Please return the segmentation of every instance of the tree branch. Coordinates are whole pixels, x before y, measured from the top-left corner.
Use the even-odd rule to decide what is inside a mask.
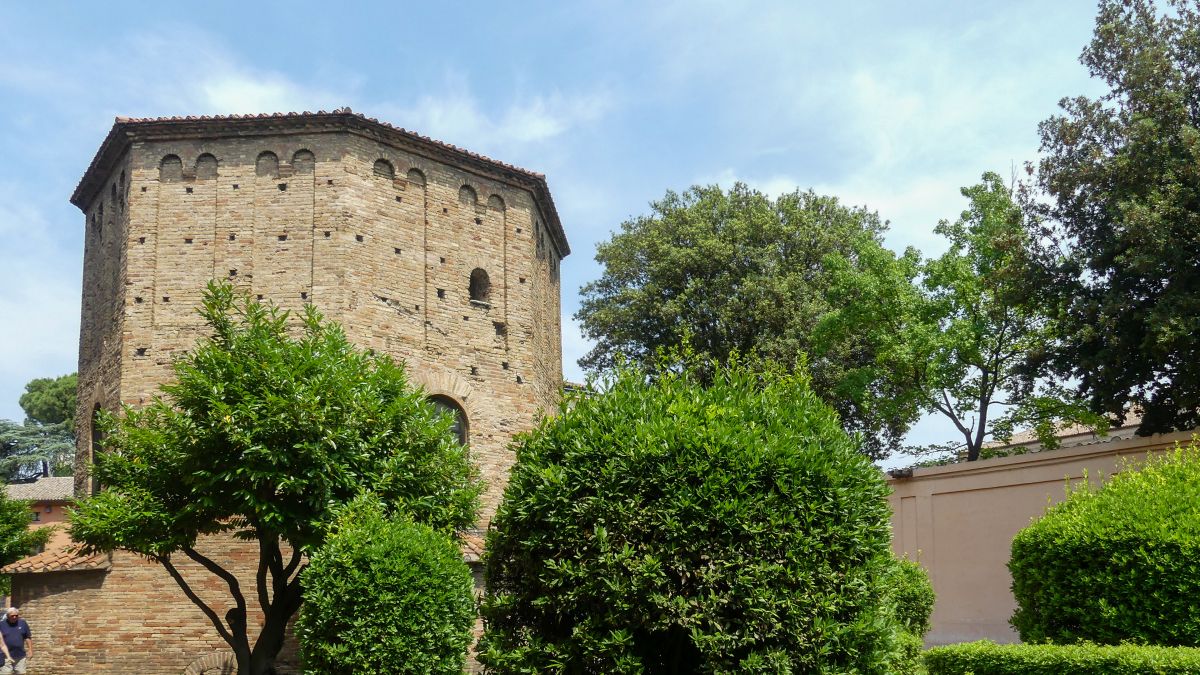
[[[302,553],[299,547],[293,547],[291,558],[284,571],[285,578],[290,579],[302,560]]]
[[[238,647],[233,636],[225,626],[216,612],[203,601],[194,591],[171,561],[165,557],[158,556],[153,558],[163,566],[185,594],[209,619],[216,629],[219,635],[236,651]]]
[[[235,576],[207,557],[190,547],[184,547],[180,549],[190,558],[201,565],[226,582],[238,608],[245,618],[246,606],[244,596],[241,591],[239,582]]]

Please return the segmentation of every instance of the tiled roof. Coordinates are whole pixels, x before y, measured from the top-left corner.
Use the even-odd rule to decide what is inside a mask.
[[[485,547],[485,540],[482,536],[472,533],[459,533],[459,540],[464,559],[467,563],[476,563],[481,561]]]
[[[240,126],[256,127],[341,124],[345,126],[369,127],[417,148],[451,156],[461,161],[466,160],[515,177],[522,177],[534,187],[535,196],[544,201],[548,211],[547,216],[551,229],[564,257],[569,253],[569,247],[544,175],[479,154],[355,112],[349,106],[331,111],[272,113],[236,115],[152,117],[146,118],[117,116],[111,130],[94,157],[71,198],[71,202],[81,209],[85,209],[89,198],[100,186],[108,172],[99,170],[109,168],[130,141],[127,131],[155,128],[185,129],[190,126],[210,126],[216,123]]]
[[[108,569],[111,565],[111,560],[108,554],[103,553],[83,554],[78,551],[78,546],[72,543],[64,547],[49,549],[37,554],[22,559],[1,568],[0,573],[6,574],[98,570]]]
[[[8,484],[6,488],[8,497],[12,499],[35,501],[67,501],[73,498],[74,490],[74,477],[42,477],[30,482],[20,482]]]

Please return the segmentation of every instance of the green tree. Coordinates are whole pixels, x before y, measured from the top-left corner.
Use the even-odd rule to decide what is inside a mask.
[[[810,391],[803,375],[741,365],[735,361],[704,368],[673,368],[648,379],[641,369],[621,365],[597,388],[604,393],[567,400],[556,416],[516,443],[517,463],[487,539],[485,629],[479,648],[480,660],[494,673],[725,673],[737,672],[888,673],[899,656],[901,629],[891,597],[892,568],[885,481],[826,405]]]
[[[1131,406],[1141,412],[1140,434],[1200,427],[1200,12],[1195,2],[1172,0],[1162,13],[1151,0],[1102,0],[1093,39],[1080,57],[1093,76],[1107,84],[1107,92],[1096,98],[1080,96],[1061,100],[1062,114],[1046,120],[1040,126],[1043,156],[1037,170],[1037,186],[1050,198],[1043,210],[1047,220],[1033,229],[1036,239],[1044,243],[1038,273],[1028,285],[1048,291],[1039,301],[1052,310],[1059,340],[1049,352],[1049,371],[1064,381],[1074,380],[1093,410],[1123,421]]]
[[[31,515],[29,502],[8,498],[7,491],[0,485],[0,566],[8,565],[34,552],[37,548],[45,545],[53,531],[52,527],[30,529]],[[7,595],[10,591],[10,577],[4,574],[0,579],[0,593]]]
[[[55,475],[71,475],[75,451],[74,420],[76,401],[77,376],[73,373],[55,378],[38,378],[27,383],[19,403],[27,415],[23,425],[0,419],[0,475],[7,481],[22,479],[47,471]]]
[[[55,378],[39,378],[32,380],[25,385],[25,392],[18,400],[28,419],[43,425],[50,425],[66,423],[70,424],[74,419],[76,411],[77,389],[78,378],[76,372]]]
[[[681,194],[669,191],[664,198],[651,204],[651,214],[623,222],[620,232],[598,247],[596,258],[604,268],[601,278],[583,287],[581,308],[576,315],[585,336],[596,341],[596,347],[579,362],[593,373],[611,366],[621,355],[644,365],[652,363],[658,350],[686,343],[699,354],[723,361],[734,353],[755,354],[793,369],[807,363],[815,391],[840,414],[848,430],[862,433],[865,453],[880,458],[901,439],[916,415],[905,392],[884,389],[892,380],[864,383],[847,380],[848,374],[875,360],[871,344],[848,332],[835,342],[815,343],[813,333],[821,318],[831,310],[828,259],[841,259],[853,266],[861,258],[880,254],[885,225],[873,211],[841,205],[836,198],[797,191],[772,199],[739,183],[727,192],[716,186],[693,187]]]
[[[962,451],[969,462],[980,458],[989,439],[1008,440],[1017,428],[1030,427],[1045,446],[1054,447],[1056,431],[1065,423],[1082,423],[1102,428],[1105,421],[1082,408],[1066,390],[1028,377],[1025,367],[1027,354],[1045,351],[1053,336],[1048,320],[1026,302],[1025,271],[1029,264],[1029,237],[1025,228],[1025,213],[997,173],[985,173],[982,183],[962,190],[970,205],[955,222],[942,221],[934,230],[948,240],[949,248],[942,256],[922,262],[912,250],[899,258],[880,252],[852,266],[843,260],[833,260],[835,309],[826,316],[818,332],[826,340],[837,343],[853,332],[872,345],[875,361],[863,365],[849,380],[867,386],[880,381],[891,381],[890,389],[913,399],[911,407],[940,414],[951,421],[961,437],[956,441],[911,449],[917,452]]]
[[[439,415],[407,381],[403,368],[386,357],[353,348],[340,328],[308,306],[298,327],[289,332],[288,314],[236,294],[229,285],[209,285],[201,312],[213,333],[175,363],[176,383],[161,387],[166,396],[139,410],[126,407],[122,417],[103,416],[106,438],[95,469],[103,491],[80,501],[71,516],[70,536],[90,551],[128,550],[161,563],[191,601],[202,610],[236,655],[240,675],[261,675],[269,671],[283,641],[285,627],[301,602],[300,574],[306,558],[325,540],[335,507],[370,489],[394,511],[446,533],[472,524],[480,491],[466,451],[450,432],[450,418]],[[265,621],[253,645],[247,631],[247,602],[237,576],[201,552],[200,537],[224,532],[257,545],[256,597]],[[234,606],[223,618],[197,595],[175,565],[180,554],[226,583]]]
[[[374,495],[363,495],[340,512],[325,543],[316,551],[303,575],[304,600],[296,624],[305,671],[320,675],[369,673],[399,675],[462,675],[476,617],[473,577],[454,538],[401,517],[389,516]]]

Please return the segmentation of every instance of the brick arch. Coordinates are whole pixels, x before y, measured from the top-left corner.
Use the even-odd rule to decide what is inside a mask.
[[[409,378],[413,383],[421,386],[427,396],[443,396],[452,399],[462,407],[467,416],[468,424],[472,423],[481,413],[476,401],[472,401],[473,389],[469,382],[451,370],[439,369],[433,370],[409,370]]]
[[[237,671],[236,660],[233,654],[228,653],[214,652],[194,661],[184,670],[184,675],[234,675]]]
[[[423,187],[426,186],[427,178],[426,180],[427,172],[419,167],[413,166],[408,171],[406,175],[407,181],[411,184]]]
[[[474,207],[478,207],[478,197],[479,191],[470,184],[465,183],[459,188],[458,199],[460,203],[466,206]]]
[[[218,173],[218,168],[219,164],[217,159],[212,153],[203,153],[197,158],[194,169],[194,175],[200,180],[217,178]]]

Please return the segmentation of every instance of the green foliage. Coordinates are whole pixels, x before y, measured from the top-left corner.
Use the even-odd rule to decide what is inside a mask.
[[[1047,222],[1033,224],[1034,237],[1045,244],[1039,267],[1041,274],[1030,279],[1028,286],[1047,291],[1040,302],[1051,308],[1058,324],[1059,343],[1049,352],[1052,371],[1064,380],[1074,380],[1094,411],[1122,419],[1132,407],[1141,411],[1139,434],[1200,427],[1200,293],[1200,133],[1200,6],[1184,0],[1172,0],[1161,12],[1152,0],[1101,0],[1093,39],[1080,60],[1109,88],[1103,96],[1064,98],[1060,103],[1063,113],[1041,124],[1042,155],[1036,183],[1050,199],[1044,210]]]
[[[55,378],[39,378],[32,380],[25,385],[25,392],[19,399],[19,404],[25,412],[28,419],[43,425],[50,425],[73,422],[76,413],[77,381],[77,373],[72,373]]]
[[[1020,644],[998,645],[987,640],[933,648],[924,653],[929,675],[1093,675],[1182,675],[1200,672],[1200,649],[1187,648],[1126,645],[1114,646],[1100,646],[1091,644],[1061,645],[1034,645]]]
[[[31,516],[30,505],[26,501],[10,499],[0,485],[0,567],[19,560],[46,543],[52,533],[53,527],[43,527],[35,530],[30,528]]]
[[[922,263],[915,251],[898,258],[880,253],[858,259],[855,267],[843,260],[828,260],[835,280],[832,296],[837,308],[824,317],[818,332],[835,343],[854,333],[873,346],[874,360],[853,371],[861,383],[886,382],[916,409],[938,413],[952,421],[959,435],[959,441],[910,450],[918,454],[965,451],[968,462],[980,458],[989,439],[1008,440],[1017,427],[1032,427],[1045,447],[1055,447],[1055,433],[1062,423],[1079,422],[1104,429],[1103,419],[1087,413],[1064,389],[1044,384],[1037,386],[1023,371],[1027,353],[1043,351],[1051,338],[1046,320],[1026,303],[1025,269],[1028,265],[1029,236],[1024,229],[1026,216],[1001,178],[995,173],[985,173],[980,184],[962,190],[970,205],[955,222],[943,221],[934,230],[949,241],[945,254]]]
[[[386,515],[382,504],[369,494],[342,509],[324,544],[316,551],[302,577],[304,603],[295,624],[306,671],[326,675],[372,673],[461,675],[475,617],[472,576],[453,538],[429,527]]]
[[[212,283],[205,294],[201,312],[213,334],[175,362],[176,383],[163,386],[166,395],[140,410],[125,408],[122,417],[103,416],[104,451],[97,456],[96,474],[104,491],[80,501],[71,515],[70,535],[88,551],[129,550],[159,561],[210,619],[250,674],[266,673],[281,645],[286,622],[299,606],[303,554],[313,552],[324,541],[337,506],[370,489],[393,511],[446,533],[473,523],[480,486],[466,452],[450,431],[451,419],[437,414],[421,392],[409,385],[402,367],[383,356],[355,349],[340,329],[309,306],[297,326],[288,327],[288,314],[235,293],[229,285]],[[259,602],[266,617],[253,651],[246,635],[246,602],[236,582],[227,583],[237,607],[223,619],[193,594],[171,558],[181,553],[228,582],[227,572],[194,548],[199,535],[227,532],[258,543]]]
[[[33,553],[46,544],[53,532],[54,527],[30,528],[31,514],[29,502],[9,498],[5,489],[0,484],[0,566],[7,565]],[[0,594],[7,595],[11,592],[11,577],[7,575],[0,575]]]
[[[40,474],[45,467],[55,476],[71,475],[75,452],[74,421],[76,402],[77,375],[73,373],[55,378],[37,378],[27,383],[19,402],[27,417],[23,425],[0,419],[0,477],[7,481],[17,480]]]
[[[713,368],[702,386],[684,368],[651,376],[623,365],[594,388],[604,393],[567,400],[556,416],[516,442],[517,462],[487,540],[485,622],[479,658],[494,673],[886,672],[898,654],[900,629],[887,596],[886,579],[892,565],[884,478],[840,427],[836,415],[815,396],[802,376],[746,369],[735,362]]]
[[[840,204],[836,198],[798,191],[772,199],[739,183],[727,192],[716,186],[693,187],[681,194],[670,191],[651,206],[651,214],[626,221],[610,241],[599,245],[596,258],[604,270],[600,279],[583,287],[581,308],[576,315],[586,336],[596,341],[596,347],[579,362],[594,373],[612,366],[621,355],[645,366],[653,365],[658,350],[685,344],[704,356],[723,362],[733,354],[757,352],[763,359],[797,369],[807,356],[814,391],[837,410],[849,430],[863,433],[864,452],[876,457],[885,456],[919,415],[906,391],[889,389],[890,380],[862,380],[860,367],[874,363],[873,345],[853,330],[839,334],[837,340],[816,341],[814,331],[821,318],[833,308],[827,260],[841,260],[853,267],[862,257],[891,256],[881,244],[885,226],[876,213]]]
[[[1200,646],[1200,544],[1200,450],[1191,447],[1149,460],[1143,467],[1118,473],[1097,490],[1083,484],[1014,538],[1009,566],[1013,580],[1013,592],[1019,607],[1012,620],[1024,641],[1066,643],[1084,640],[1105,644],[1128,642],[1174,646]]]
[[[9,482],[40,475],[44,467],[48,467],[53,475],[60,476],[71,475],[75,450],[75,438],[69,422],[49,425],[42,425],[28,420],[23,426],[0,418],[0,479]]]
[[[899,640],[899,654],[891,669],[898,675],[921,675],[925,672],[923,658],[924,647],[922,637],[929,629],[935,598],[933,587],[924,568],[914,561],[901,559],[893,561],[885,579],[884,585],[901,629]]]
[[[905,630],[919,637],[923,636],[931,628],[930,619],[935,601],[935,596],[932,584],[927,573],[919,563],[908,560],[897,560],[889,573],[887,584],[893,601],[896,605],[896,615]]]

